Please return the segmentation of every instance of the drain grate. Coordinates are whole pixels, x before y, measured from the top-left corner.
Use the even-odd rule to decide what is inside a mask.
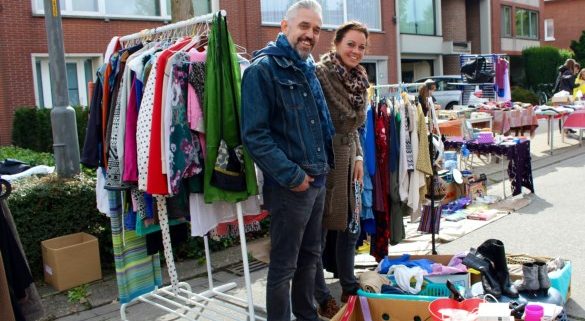
[[[234,274],[238,276],[243,276],[244,274],[244,269],[243,262],[241,261],[236,263],[235,263],[225,267],[225,270]],[[269,265],[261,261],[254,259],[253,260],[249,260],[249,271],[252,272],[260,270],[265,268]]]

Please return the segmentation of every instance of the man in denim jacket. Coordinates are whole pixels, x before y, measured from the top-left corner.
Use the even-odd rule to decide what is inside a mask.
[[[318,40],[322,22],[320,5],[315,0],[301,0],[289,8],[281,25],[281,31],[276,40],[254,54],[253,63],[245,70],[242,82],[242,137],[245,147],[265,175],[264,200],[271,213],[271,248],[267,287],[267,302],[268,320],[289,320],[291,315],[289,302],[292,298],[292,311],[298,320],[319,320],[313,302],[316,261],[320,259],[322,211],[324,206],[326,174],[333,165],[332,140],[334,130],[322,90],[315,74],[315,68],[311,53]],[[293,289],[289,295],[291,279]]]

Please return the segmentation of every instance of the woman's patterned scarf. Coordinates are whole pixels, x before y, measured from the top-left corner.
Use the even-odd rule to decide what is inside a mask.
[[[322,60],[325,62],[329,61],[333,64],[334,68],[348,92],[350,102],[355,110],[363,109],[366,103],[364,99],[363,94],[367,89],[369,87],[368,76],[364,67],[358,64],[357,66],[349,70],[342,64],[340,59],[334,51],[330,51],[329,53],[323,56]]]

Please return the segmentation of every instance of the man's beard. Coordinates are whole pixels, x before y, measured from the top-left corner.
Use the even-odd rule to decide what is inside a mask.
[[[315,43],[313,39],[305,38],[299,38],[296,43],[295,42],[294,48],[297,52],[302,60],[306,60],[310,55],[315,45]],[[301,47],[301,42],[305,40],[309,42],[311,46],[308,50],[303,49],[299,48]]]

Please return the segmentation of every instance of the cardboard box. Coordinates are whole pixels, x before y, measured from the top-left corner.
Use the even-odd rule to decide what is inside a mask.
[[[371,320],[377,321],[380,320],[403,321],[422,320],[430,320],[431,316],[428,308],[430,303],[431,302],[406,300],[384,299],[368,298],[368,305],[371,316]],[[358,299],[352,311],[348,311],[349,316],[346,320],[351,321],[364,321],[360,302]],[[341,321],[348,305],[346,303],[340,310],[330,321]]]
[[[63,236],[47,240],[41,242],[45,282],[53,286],[56,290],[61,291],[75,287],[102,278],[99,250],[97,238],[89,234],[82,232]]]

